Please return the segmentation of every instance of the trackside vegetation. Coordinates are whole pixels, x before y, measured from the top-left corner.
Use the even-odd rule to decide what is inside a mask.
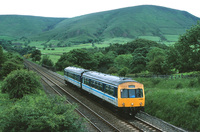
[[[39,131],[37,132],[48,131],[52,132],[57,131],[75,131],[79,132],[84,131],[84,127],[83,122],[86,122],[81,118],[74,112],[75,106],[67,104],[64,103],[65,99],[57,96],[49,98],[43,91],[40,91],[39,94],[26,95],[21,99],[16,101],[9,99],[9,97],[5,94],[0,94],[0,131],[4,132],[11,131]]]
[[[145,111],[150,114],[166,121],[176,126],[178,126],[191,131],[200,131],[200,125],[199,127],[200,121],[200,78],[182,79],[163,79],[141,78],[137,78],[137,81],[143,83],[145,87],[145,91],[146,101]]]
[[[65,98],[60,97],[56,96],[48,97],[45,93],[41,88],[40,79],[34,72],[25,70],[22,65],[23,61],[17,61],[23,59],[18,57],[20,56],[13,54],[0,52],[3,56],[3,60],[1,63],[2,68],[0,69],[1,73],[3,73],[8,70],[4,69],[5,62],[12,60],[13,63],[17,63],[22,68],[18,69],[14,68],[8,74],[2,74],[1,75],[0,86],[0,132],[15,131],[36,131],[40,132],[45,131],[76,131],[78,132],[85,131],[84,123],[84,119],[80,118],[74,111],[76,107],[75,105],[66,104]],[[17,67],[19,66],[13,65],[13,67]]]

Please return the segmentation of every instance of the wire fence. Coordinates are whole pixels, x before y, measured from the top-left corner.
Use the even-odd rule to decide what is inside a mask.
[[[171,79],[175,79],[190,78],[200,78],[200,74],[196,74],[186,75],[181,74],[179,75],[149,75],[145,74],[141,75],[140,73],[140,75],[134,74],[136,75],[129,75],[125,77],[138,78],[156,78]]]

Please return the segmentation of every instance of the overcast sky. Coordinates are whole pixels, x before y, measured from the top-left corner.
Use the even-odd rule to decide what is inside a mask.
[[[167,7],[175,9],[182,10],[186,11],[198,17],[200,17],[200,12],[199,1],[197,0],[1,0],[0,5],[0,15],[8,15],[10,14],[25,15],[43,16],[48,17],[73,17],[91,13],[122,8],[127,7],[141,5],[155,5]]]

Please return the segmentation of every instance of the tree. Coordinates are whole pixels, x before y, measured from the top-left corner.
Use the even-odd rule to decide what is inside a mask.
[[[78,50],[73,50],[69,53],[71,53],[71,57],[69,61],[70,62],[72,62],[77,65],[87,69],[93,69],[94,67],[94,70],[97,65],[97,61],[95,61],[93,55],[86,51],[87,50],[81,49],[76,49]]]
[[[176,70],[181,69],[181,64],[182,62],[180,60],[181,57],[178,50],[173,46],[170,46],[168,51],[166,52],[167,56],[167,59],[166,57],[167,61],[168,65],[169,65],[170,69],[172,69]]]
[[[53,67],[53,64],[52,60],[48,57],[50,56],[44,55],[41,62],[43,66],[44,65],[48,66]]]
[[[136,50],[132,53],[133,59],[131,65],[132,73],[139,73],[146,70],[147,69],[146,67],[147,61],[147,57],[146,57],[149,50],[149,48],[147,47],[141,47],[143,48],[139,48],[135,49]]]
[[[105,54],[102,53],[102,52],[98,52],[94,54],[94,57],[97,62],[97,64],[98,64],[96,69],[94,70],[97,70],[101,72],[106,72],[109,68],[113,66],[113,61],[115,57],[115,54],[113,52],[109,52]]]
[[[118,70],[123,69],[121,68],[127,67],[129,70],[131,67],[131,63],[133,59],[132,55],[130,54],[126,54],[122,55],[118,55],[114,60],[114,64]]]
[[[131,65],[131,67],[132,71],[130,72],[135,73],[139,73],[146,70],[147,69],[146,66],[147,62],[147,58],[142,55],[143,54],[137,53],[138,54],[134,53],[133,55],[133,59]]]
[[[7,93],[8,93],[10,98],[22,98],[24,95],[32,93],[36,93],[37,91],[41,86],[39,79],[39,78],[34,72],[30,71],[27,71],[22,69],[20,70],[16,70],[10,73],[4,80],[4,82],[2,86],[2,92]]]
[[[41,57],[41,51],[36,49],[37,50],[32,51],[31,57],[33,61],[40,61]]]
[[[159,56],[157,57],[153,60],[148,63],[148,69],[150,72],[154,72],[153,73],[158,75],[159,74],[163,74],[161,75],[166,74],[170,73],[169,72],[168,67],[166,63],[165,58],[164,56]]]
[[[191,29],[187,30],[186,33],[180,36],[178,41],[174,46],[179,55],[179,59],[177,56],[177,59],[178,60],[175,60],[180,62],[179,66],[176,66],[180,72],[185,72],[194,71],[199,71],[200,69],[200,34],[200,22],[198,22],[197,25],[192,26]]]
[[[166,53],[163,49],[159,48],[154,47],[156,48],[151,49],[147,55],[148,61],[149,59],[148,65],[147,67],[149,71],[154,73],[155,74],[167,74],[171,72],[171,70],[167,62],[167,58],[166,60],[167,56]]]
[[[118,71],[118,69],[114,67],[110,67],[107,71],[106,73],[111,74],[119,72]]]
[[[125,77],[126,75],[129,71],[130,70],[126,67],[123,67],[123,68],[119,70],[118,74],[120,75],[118,76],[122,76]]]
[[[74,50],[73,50],[65,54],[63,54],[56,64],[56,68],[63,69],[67,66],[63,65],[64,62],[66,62],[66,64],[70,64],[71,63],[73,65],[77,65],[86,69],[96,69],[97,65],[98,65],[96,59],[95,61],[94,56],[87,51],[83,49],[76,49]]]

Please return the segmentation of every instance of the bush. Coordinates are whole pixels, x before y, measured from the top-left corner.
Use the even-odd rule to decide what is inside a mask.
[[[41,86],[39,79],[39,78],[35,73],[31,71],[21,70],[16,70],[12,72],[4,79],[4,82],[2,86],[2,92],[7,93],[8,93],[10,98],[22,98],[25,94],[36,93],[37,91]]]
[[[10,73],[15,70],[18,70],[23,68],[23,65],[19,63],[17,63],[12,60],[9,60],[5,62],[2,66],[2,75],[5,76],[6,76]]]
[[[27,131],[31,132],[35,131],[37,132],[41,132],[46,131],[44,132],[67,131],[76,131],[78,132],[83,131],[84,128],[82,124],[84,119],[80,119],[74,112],[75,107],[71,105],[67,104],[64,103],[64,98],[58,97],[56,97],[52,99],[50,99],[46,96],[35,96],[37,95],[32,96],[28,95],[30,96],[25,96],[25,97],[18,101],[13,105],[8,106],[3,112],[1,110],[0,121],[0,131],[4,132],[11,131]]]

